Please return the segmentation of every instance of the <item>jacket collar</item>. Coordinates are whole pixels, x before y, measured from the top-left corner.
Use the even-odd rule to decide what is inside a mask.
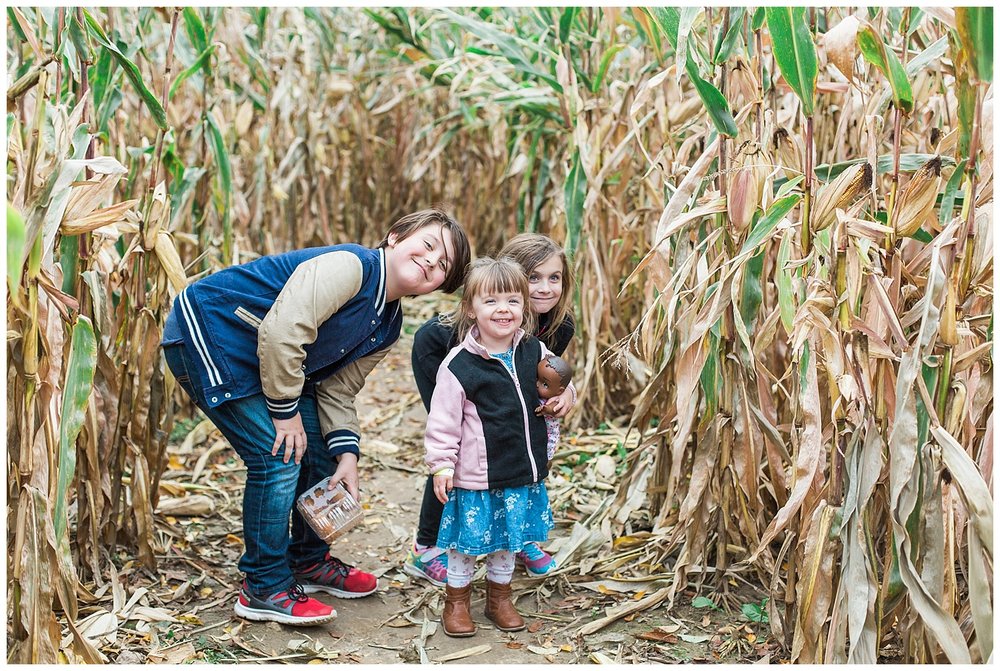
[[[473,326],[463,342],[462,347],[473,353],[486,358],[492,358],[486,347],[481,344],[478,339],[479,333],[478,326]],[[513,339],[513,345],[515,349],[526,334],[524,330],[519,328],[516,332]]]

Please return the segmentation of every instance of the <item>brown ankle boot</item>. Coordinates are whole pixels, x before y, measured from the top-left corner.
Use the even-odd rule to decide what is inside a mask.
[[[461,589],[446,585],[446,598],[441,620],[443,629],[445,634],[452,637],[466,637],[474,635],[477,629],[471,617],[471,601],[472,587],[471,583]]]
[[[494,623],[497,628],[503,631],[518,631],[525,628],[525,622],[514,606],[511,598],[512,590],[510,583],[503,584],[493,582],[487,579],[486,584],[486,598],[485,616]]]

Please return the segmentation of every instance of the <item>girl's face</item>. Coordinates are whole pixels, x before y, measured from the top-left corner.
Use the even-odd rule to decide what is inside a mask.
[[[536,266],[528,273],[529,287],[529,297],[535,313],[541,315],[547,313],[556,307],[563,293],[562,281],[563,275],[563,265],[562,260],[558,255],[554,254]]]
[[[390,293],[396,297],[427,294],[441,286],[445,279],[449,268],[450,259],[454,258],[454,248],[451,233],[435,223],[418,229],[401,239],[390,233],[387,242],[387,273]]]
[[[505,343],[512,339],[517,330],[523,323],[524,300],[521,293],[492,293],[478,294],[472,299],[471,311],[480,332],[480,338],[484,344],[501,342]]]

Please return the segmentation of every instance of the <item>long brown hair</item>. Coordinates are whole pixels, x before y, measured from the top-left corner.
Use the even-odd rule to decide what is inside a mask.
[[[453,325],[458,335],[459,342],[465,339],[475,322],[472,312],[472,302],[477,295],[491,294],[521,293],[524,303],[522,328],[528,333],[533,333],[535,328],[535,316],[530,307],[527,278],[522,267],[508,258],[495,259],[488,257],[481,257],[472,263],[467,274],[460,304],[450,316],[449,325]]]
[[[550,346],[554,344],[556,331],[570,313],[572,304],[571,300],[574,283],[572,268],[568,262],[564,249],[549,237],[535,233],[522,233],[511,239],[500,251],[498,257],[508,257],[516,261],[524,270],[529,278],[535,268],[555,255],[562,261],[562,293],[555,307],[549,313],[548,330],[540,339]],[[529,332],[534,333],[533,329]]]

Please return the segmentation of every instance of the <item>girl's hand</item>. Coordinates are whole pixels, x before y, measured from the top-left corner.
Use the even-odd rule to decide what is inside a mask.
[[[433,487],[436,498],[443,504],[447,503],[448,497],[448,493],[453,489],[453,476],[449,474],[433,475]]]
[[[574,405],[574,392],[567,386],[563,393],[546,401],[546,413],[557,418],[562,418],[567,415]]]
[[[307,447],[307,439],[300,413],[296,413],[292,418],[283,420],[279,419],[272,419],[276,432],[276,438],[271,451],[272,456],[277,456],[280,447],[284,442],[285,450],[283,461],[286,465],[294,452],[295,458],[295,463],[299,465]]]
[[[335,458],[338,462],[337,468],[329,482],[328,489],[333,489],[338,482],[343,482],[343,485],[355,500],[359,502],[359,478],[357,466],[358,458],[354,453],[344,453],[339,455]]]

